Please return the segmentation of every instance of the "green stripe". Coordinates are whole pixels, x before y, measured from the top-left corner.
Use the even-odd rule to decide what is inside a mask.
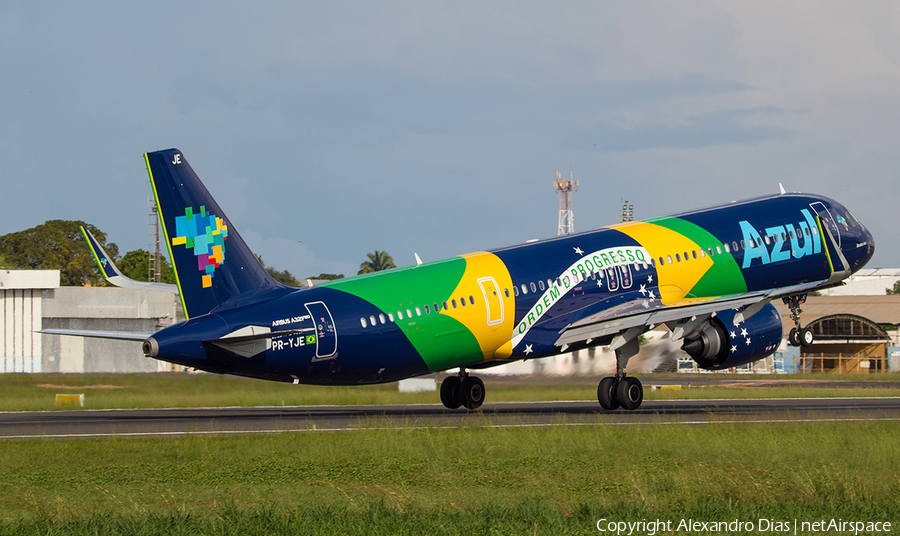
[[[462,256],[422,265],[388,270],[347,279],[334,280],[320,285],[353,295],[370,303],[385,313],[393,313],[397,323],[431,371],[438,371],[460,366],[460,360],[471,356],[479,361],[483,359],[480,347],[476,338],[461,322],[432,310],[430,314],[426,314],[424,308],[426,304],[431,308],[436,303],[449,299],[461,280],[466,269],[466,261]],[[420,308],[422,316],[415,316],[415,306]],[[398,311],[402,311],[403,321],[397,318]],[[413,318],[408,318],[407,309],[413,312]]]
[[[689,293],[695,297],[712,297],[747,292],[747,286],[738,263],[731,253],[723,251],[722,254],[717,254],[710,257],[714,264],[694,286]],[[691,240],[708,252],[708,248],[722,245],[722,241],[705,229],[697,225],[682,219],[665,217],[648,221],[676,232]]]

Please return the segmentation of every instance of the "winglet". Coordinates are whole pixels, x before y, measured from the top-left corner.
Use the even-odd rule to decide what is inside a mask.
[[[161,283],[136,281],[125,276],[121,272],[93,235],[82,225],[81,230],[86,240],[94,258],[98,265],[105,279],[112,284],[119,287],[140,290],[149,290],[166,292],[177,294],[177,289],[176,285]]]
[[[417,253],[414,253],[415,258],[417,266],[423,264],[422,260],[420,258]]]
[[[779,182],[780,194],[785,194],[786,192],[784,187],[783,187],[782,183]]]

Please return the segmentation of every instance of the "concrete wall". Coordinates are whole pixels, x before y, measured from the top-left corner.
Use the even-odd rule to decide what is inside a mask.
[[[45,292],[47,297],[43,301],[42,326],[46,329],[79,329],[125,331],[151,333],[174,322],[177,296],[167,293],[108,287],[62,287]],[[167,369],[166,364],[143,356],[140,342],[50,335],[42,335],[42,358],[41,367],[43,372],[154,372]]]

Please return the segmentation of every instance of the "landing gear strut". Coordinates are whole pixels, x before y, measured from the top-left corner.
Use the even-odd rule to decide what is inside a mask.
[[[803,294],[783,298],[783,302],[788,306],[791,312],[791,319],[795,322],[795,327],[791,329],[788,335],[788,340],[789,344],[796,347],[800,346],[807,347],[812,345],[814,341],[814,335],[811,329],[801,327],[800,316],[802,312],[800,306],[806,301],[807,295]]]
[[[601,380],[598,386],[598,401],[603,409],[611,411],[621,407],[627,410],[633,410],[639,408],[643,399],[643,388],[641,383],[637,378],[625,376],[624,369],[629,359],[638,352],[639,345],[635,334],[625,342],[618,341],[613,343],[616,352],[617,368],[615,377],[606,377]]]
[[[449,409],[454,409],[464,406],[471,410],[477,409],[482,405],[485,395],[485,389],[483,381],[479,378],[475,376],[469,376],[465,369],[461,368],[458,376],[451,376],[445,379],[441,384],[440,395],[443,405]]]

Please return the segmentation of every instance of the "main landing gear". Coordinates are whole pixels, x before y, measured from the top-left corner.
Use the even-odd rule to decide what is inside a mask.
[[[791,329],[788,335],[788,341],[790,345],[797,347],[799,346],[808,347],[812,345],[814,341],[814,335],[811,329],[801,327],[800,316],[802,312],[799,306],[806,302],[807,294],[792,296],[783,298],[783,302],[788,306],[791,312],[791,319],[794,320],[795,327]]]
[[[637,378],[625,376],[624,369],[630,357],[637,354],[639,347],[636,333],[625,333],[626,342],[614,341],[611,347],[615,347],[617,366],[617,370],[615,376],[603,378],[598,385],[598,401],[603,409],[610,411],[620,408],[632,410],[639,408],[643,399],[643,388],[641,383]]]
[[[469,376],[465,369],[461,368],[458,376],[451,376],[446,378],[441,384],[440,395],[443,405],[449,409],[455,409],[463,406],[471,410],[477,409],[482,405],[485,395],[485,387],[483,381],[479,378],[475,376]]]

